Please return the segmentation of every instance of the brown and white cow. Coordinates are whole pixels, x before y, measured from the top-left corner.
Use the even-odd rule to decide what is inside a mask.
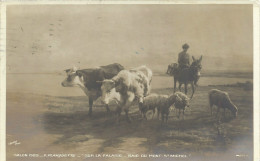
[[[67,74],[67,78],[61,83],[63,87],[80,87],[88,97],[89,99],[89,116],[90,114],[91,116],[92,112],[93,101],[97,100],[102,94],[101,89],[101,84],[96,81],[102,81],[106,79],[111,79],[121,71],[125,68],[121,65],[116,63],[108,65],[104,66],[100,66],[99,68],[95,68],[78,70],[74,67],[75,68],[65,70]],[[103,102],[106,106],[107,111],[110,111],[108,105],[109,101],[104,102],[103,100]],[[120,95],[118,94],[114,94],[118,96]]]
[[[129,107],[135,103],[136,102],[142,105],[144,97],[148,95],[149,94],[151,90],[152,72],[150,69],[145,66],[140,66],[140,67],[129,70],[123,70],[121,71],[115,76],[111,79],[106,79],[102,81],[102,87],[101,85],[102,95],[102,100],[105,102],[110,99],[111,99],[111,95],[114,99],[115,97],[109,93],[111,93],[111,91],[115,91],[119,93],[120,95],[117,100],[119,105],[117,109],[118,119],[120,117],[122,109],[125,111],[127,121],[130,121],[128,115]]]

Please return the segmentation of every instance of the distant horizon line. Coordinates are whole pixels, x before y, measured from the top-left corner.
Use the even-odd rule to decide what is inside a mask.
[[[210,70],[205,70],[201,71],[201,73],[216,72],[225,73],[229,73],[229,72],[233,73],[240,72],[245,73],[247,72],[252,73],[255,71],[253,70],[248,70],[250,69],[244,70],[232,70],[216,69],[218,70],[212,69],[208,69]],[[54,71],[38,72],[6,72],[6,74],[59,74],[65,72],[62,70],[60,71]],[[155,73],[158,74],[165,74],[165,72],[161,71],[153,71],[154,75]]]

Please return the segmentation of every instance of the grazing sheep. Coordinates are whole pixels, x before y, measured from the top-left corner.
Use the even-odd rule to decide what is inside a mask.
[[[176,97],[176,101],[175,101],[174,105],[176,109],[179,109],[179,113],[178,118],[180,117],[181,110],[183,110],[183,119],[184,117],[184,112],[186,107],[189,107],[189,98],[184,93],[180,92],[175,92]]]
[[[154,116],[155,112],[155,108],[157,108],[157,118],[159,118],[159,113],[158,108],[161,106],[162,102],[166,102],[168,98],[168,95],[161,95],[155,94],[151,94],[148,96],[144,97],[144,101],[143,104],[139,104],[139,108],[143,117],[146,119],[147,119],[146,117],[146,113],[148,110],[152,110],[153,112],[153,114],[152,119]]]
[[[159,111],[161,113],[162,123],[164,122],[164,118],[166,117],[166,124],[168,120],[169,111],[170,113],[170,108],[176,101],[176,96],[177,98],[176,94],[173,94],[169,96],[168,97],[166,100],[166,101],[161,102],[161,106],[160,106],[157,108],[158,112],[159,115]]]
[[[224,118],[225,116],[225,110],[226,108],[230,110],[235,118],[236,118],[238,109],[237,108],[230,99],[230,98],[227,92],[224,92],[217,89],[212,89],[211,91],[210,89],[209,96],[209,100],[211,111],[211,116],[212,114],[212,109],[213,105],[216,105],[218,107],[216,116],[216,118],[219,112],[220,108],[223,108],[224,110]]]
[[[169,96],[165,95],[152,94],[144,98],[144,103],[139,106],[139,108],[144,118],[147,119],[145,113],[149,110],[153,110],[153,115],[154,117],[155,109],[156,107],[157,109],[157,116],[159,119],[159,115],[161,112],[162,122],[164,122],[164,118],[166,117],[166,122],[168,121],[169,109],[173,104],[174,104],[176,108],[185,110],[185,107],[188,106],[188,97],[184,94],[180,92],[177,92]]]

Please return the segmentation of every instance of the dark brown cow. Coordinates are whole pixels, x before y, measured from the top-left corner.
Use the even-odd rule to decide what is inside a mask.
[[[102,95],[101,88],[101,84],[96,82],[98,81],[102,81],[106,79],[110,79],[117,75],[120,71],[124,69],[125,68],[121,65],[116,63],[104,66],[100,66],[99,68],[95,68],[78,70],[74,67],[75,68],[65,70],[67,74],[67,78],[61,83],[63,87],[72,87],[76,86],[81,88],[88,97],[89,99],[89,115],[93,114],[92,113],[92,111],[93,101],[94,101]],[[107,103],[106,102],[106,107],[107,111],[110,111]]]

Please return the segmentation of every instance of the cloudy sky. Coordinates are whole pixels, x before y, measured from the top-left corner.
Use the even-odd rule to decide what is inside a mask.
[[[187,43],[191,46],[188,52],[196,57],[203,55],[202,65],[204,70],[252,70],[253,58],[253,28],[252,5],[20,5],[20,6],[7,6],[7,72],[45,72],[60,71],[75,66],[82,68],[86,68],[99,66],[117,62],[128,68],[145,64],[155,71],[165,72],[168,64],[177,61],[177,56],[180,51],[183,43]]]

